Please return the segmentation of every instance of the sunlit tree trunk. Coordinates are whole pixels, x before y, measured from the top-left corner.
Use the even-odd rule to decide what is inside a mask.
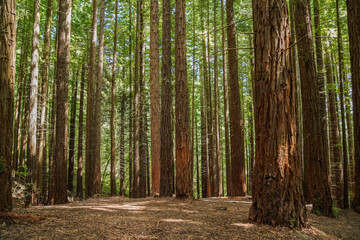
[[[255,38],[254,43],[255,51],[254,106],[256,143],[255,162],[253,185],[253,203],[250,209],[250,219],[259,223],[292,227],[296,226],[301,227],[306,225],[306,209],[304,200],[302,195],[300,163],[296,149],[295,88],[295,81],[291,63],[290,38],[290,29],[286,1],[266,1],[254,0],[253,5]],[[272,10],[270,15],[268,9]]]

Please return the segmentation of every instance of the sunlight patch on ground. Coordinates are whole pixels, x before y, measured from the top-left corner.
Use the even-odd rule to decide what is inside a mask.
[[[246,229],[250,228],[255,227],[255,225],[250,223],[232,223],[234,224],[230,224],[232,225],[245,228]]]
[[[314,236],[318,236],[325,237],[327,239],[338,239],[338,238],[331,235],[327,234],[324,232],[315,227],[311,227],[309,228],[304,228],[302,231],[306,233],[308,233]]]
[[[173,219],[171,218],[169,219],[162,219],[160,220],[164,222],[175,223],[185,223],[196,224],[200,225],[203,223],[199,222],[190,220],[177,219]]]

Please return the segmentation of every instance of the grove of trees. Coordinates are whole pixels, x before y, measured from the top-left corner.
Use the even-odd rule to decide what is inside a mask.
[[[46,205],[67,203],[69,197],[82,199],[100,195],[122,196],[131,198],[160,197],[197,198],[228,196],[252,196],[249,218],[254,222],[273,225],[304,227],[308,225],[306,204],[312,204],[312,212],[333,218],[337,208],[350,208],[360,213],[360,5],[357,0],[238,0],[152,0],[100,1],[68,0],[0,0],[0,211],[12,211],[12,180],[25,183],[24,205]]]

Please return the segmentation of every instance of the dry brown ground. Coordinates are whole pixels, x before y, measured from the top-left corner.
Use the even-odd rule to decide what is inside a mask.
[[[20,207],[16,208],[10,218],[3,215],[0,219],[0,239],[7,239],[360,239],[360,215],[348,210],[340,210],[336,219],[331,219],[309,214],[309,221],[312,227],[308,229],[299,230],[253,224],[248,221],[248,213],[251,200],[247,198],[191,200],[178,200],[171,198],[126,199],[118,197],[101,197],[63,205],[34,207],[26,209]]]

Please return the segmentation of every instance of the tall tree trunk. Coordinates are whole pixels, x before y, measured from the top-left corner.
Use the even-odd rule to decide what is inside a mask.
[[[233,0],[227,0],[226,3],[227,25],[228,52],[229,64],[229,79],[230,125],[231,151],[231,166],[232,186],[233,190],[232,195],[237,196],[245,196],[247,193],[246,188],[245,165],[244,140],[243,125],[243,121],[241,118],[242,114],[239,90],[238,63],[236,45],[235,30],[234,17]]]
[[[199,200],[200,196],[200,182],[199,165],[199,159],[198,142],[197,125],[197,123],[195,127],[196,135],[196,140],[195,138],[196,144],[195,142],[196,146],[196,179],[197,193],[197,197]]]
[[[95,112],[94,116],[95,120],[94,133],[94,145],[93,147],[95,151],[94,154],[95,165],[94,174],[94,182],[96,193],[101,193],[101,163],[100,159],[101,133],[101,98],[103,75],[103,69],[104,47],[104,38],[105,4],[105,0],[101,0],[100,20],[99,33],[98,61],[97,72],[96,92],[95,99]]]
[[[218,77],[219,73],[218,68],[218,56],[217,51],[218,53],[217,42],[217,1],[215,0],[214,3],[214,28],[213,26],[214,34],[214,120],[214,131],[215,140],[214,138],[215,145],[214,174],[214,191],[213,196],[219,196],[222,194],[221,175],[221,167],[220,144],[220,135],[219,112],[218,104],[219,100],[219,81]]]
[[[54,203],[56,204],[67,203],[66,173],[67,135],[68,107],[68,88],[69,68],[70,54],[71,12],[72,0],[65,0],[59,2],[59,11],[58,30],[59,34],[58,38],[57,59],[56,86],[56,101],[57,105],[56,112],[56,139],[54,165],[54,182],[56,183],[54,191]]]
[[[78,149],[78,154],[77,175],[77,192],[76,196],[80,198],[83,198],[83,120],[84,100],[84,95],[85,75],[86,68],[85,67],[85,63],[83,63],[82,65],[81,80],[80,100],[79,113],[79,122]],[[85,58],[84,61],[85,62]]]
[[[125,91],[122,95],[121,102],[121,114],[120,118],[121,122],[120,133],[120,190],[119,195],[121,196],[125,196],[125,158],[124,160],[125,154],[124,148],[125,146],[125,106],[126,96]],[[125,70],[123,70],[124,72],[123,77],[125,74]]]
[[[206,74],[205,76],[205,72],[200,78],[201,78],[203,84],[201,86],[200,100],[201,104],[201,165],[202,187],[202,197],[204,198],[208,197],[208,190],[209,186],[208,175],[208,149],[207,128],[206,108],[205,89],[205,81],[204,81]],[[205,59],[204,57],[203,72],[207,71],[206,70]]]
[[[152,180],[152,195],[159,195],[160,191],[160,153],[161,149],[160,120],[161,119],[160,112],[160,97],[159,74],[159,32],[158,28],[159,24],[158,0],[151,0],[150,15],[150,93],[151,115],[151,158]]]
[[[253,188],[253,203],[250,209],[250,219],[256,222],[265,224],[286,226],[290,227],[295,226],[301,227],[307,225],[305,203],[302,195],[300,163],[297,152],[295,134],[296,128],[295,111],[295,80],[291,64],[290,37],[290,29],[286,1],[264,1],[254,0],[254,27],[255,37],[254,41],[255,51],[255,77],[254,81],[255,91],[254,101],[255,115],[256,146]],[[273,14],[269,15],[269,8]]]
[[[350,88],[349,83],[350,85],[346,72],[344,75],[345,79],[344,86],[345,107],[346,115],[345,114],[346,119],[347,133],[348,139],[349,164],[348,168],[349,182],[349,187],[351,192],[354,193],[355,191],[354,178],[355,174],[354,153],[354,146],[353,127],[351,117],[351,108],[352,104],[350,98]]]
[[[140,29],[140,9],[142,4],[142,0],[137,0],[136,23],[136,30],[135,53],[134,86],[134,130],[133,128],[134,134],[134,150],[133,173],[133,198],[139,198],[140,178],[140,126],[139,122],[140,118],[140,104],[139,81],[139,57],[140,49],[139,45]]]
[[[15,74],[16,64],[16,0],[0,0],[0,30],[0,55],[4,57],[0,58],[0,118],[0,200],[0,211],[12,211],[12,185],[11,172],[12,150],[13,118],[14,108],[13,110],[14,100]]]
[[[116,195],[116,145],[115,138],[116,140],[115,133],[116,135],[115,114],[115,88],[116,63],[117,40],[117,29],[118,7],[118,0],[116,0],[115,7],[115,18],[114,35],[113,56],[112,72],[111,89],[111,106],[110,121],[111,143],[111,178],[110,176],[111,182],[110,180],[111,186],[111,195],[114,196]]]
[[[328,39],[327,41],[327,45],[325,45],[325,64],[327,84],[328,101],[329,117],[329,135],[330,151],[331,173],[332,193],[335,195],[338,206],[341,206],[341,162],[342,158],[340,134],[338,118],[337,113],[337,98],[336,83],[334,83],[333,75],[331,66],[330,55],[330,51],[328,45]]]
[[[193,174],[194,168],[194,156],[195,138],[194,140],[195,134],[195,84],[195,64],[196,66],[195,59],[195,49],[196,45],[195,30],[195,24],[196,26],[195,19],[195,1],[193,1],[192,4],[192,29],[193,33],[192,38],[192,107],[191,112],[192,110],[191,117],[191,158],[190,156],[192,163],[191,169]],[[199,190],[197,187],[197,197],[199,197]],[[199,181],[197,178],[197,183],[199,183]]]
[[[226,181],[227,195],[230,196],[232,195],[232,186],[231,167],[230,148],[229,129],[229,125],[228,121],[229,117],[228,102],[228,82],[226,66],[227,59],[226,61],[225,44],[225,29],[224,4],[224,0],[221,0],[221,10],[222,32],[222,52],[223,64],[222,68],[223,72],[223,82],[224,104],[224,117],[225,139],[225,151],[226,173]]]
[[[343,204],[338,207],[342,206],[345,210],[349,208],[348,185],[348,162],[347,141],[347,137],[345,117],[344,98],[344,69],[342,43],[342,36],[340,22],[338,0],[336,0],[336,10],[337,20],[338,40],[338,44],[339,66],[339,74],[340,96],[340,108],[341,112],[342,132],[342,139],[343,161],[343,184],[344,182],[343,189]]]
[[[51,40],[51,30],[53,11],[53,0],[48,0],[47,3],[45,28],[43,53],[43,62],[41,66],[40,72],[41,76],[40,97],[40,137],[38,151],[38,166],[36,167],[42,168],[42,171],[37,170],[38,178],[39,186],[41,182],[41,191],[42,201],[45,202],[47,187],[46,181],[47,179],[47,148],[46,144],[47,122],[47,108],[48,90],[49,74],[50,62]]]
[[[33,27],[32,46],[32,50],[30,70],[30,83],[29,106],[29,122],[28,145],[28,153],[27,157],[28,173],[27,179],[28,193],[26,200],[26,204],[30,204],[37,205],[39,196],[36,194],[41,186],[41,182],[38,182],[39,178],[35,177],[42,173],[41,172],[42,169],[38,168],[37,147],[37,110],[38,92],[39,54],[40,20],[40,0],[36,0],[34,3],[34,18]]]
[[[350,55],[351,66],[352,94],[353,103],[354,135],[354,148],[355,170],[355,196],[352,203],[352,207],[355,211],[360,212],[360,143],[359,145],[360,139],[360,18],[359,20],[360,12],[360,7],[357,0],[347,0],[348,25],[349,31]]]
[[[176,0],[175,21],[175,71],[176,75],[175,82],[175,109],[176,123],[175,127],[176,135],[176,197],[191,197],[193,194],[193,188],[191,163],[190,152],[190,126],[189,101],[187,81],[187,70],[186,47],[186,17],[185,12],[186,0]]]
[[[68,160],[69,158],[68,167],[68,182],[67,189],[72,193],[74,188],[73,184],[74,174],[75,152],[75,144],[76,124],[76,115],[77,95],[77,90],[79,70],[76,70],[75,83],[74,90],[72,98],[71,107],[70,125],[69,146],[69,153]]]
[[[132,10],[131,12],[132,7],[131,0],[129,0],[129,157],[128,155],[129,163],[129,197],[133,197],[133,181],[134,177],[133,170],[134,154],[133,150],[134,144],[133,139],[134,141],[133,134],[134,113],[133,111],[133,91],[132,70],[133,72],[132,65]]]
[[[306,202],[313,202],[313,212],[318,212],[326,216],[333,216],[331,194],[328,179],[328,162],[326,150],[326,132],[323,130],[320,110],[318,85],[316,80],[317,72],[316,74],[314,55],[309,4],[308,0],[298,0],[295,5],[295,13],[296,31],[298,46],[301,83],[303,118],[304,141],[304,184],[304,195]]]
[[[95,154],[93,145],[94,139],[95,118],[94,115],[95,99],[96,87],[95,83],[96,77],[96,53],[97,31],[98,0],[92,0],[92,16],[91,29],[90,50],[89,69],[88,73],[87,90],[87,102],[86,125],[86,135],[85,143],[86,141],[85,158],[85,195],[90,197],[97,193],[97,190],[99,182],[95,182],[95,167],[96,163],[95,161],[94,154]]]
[[[161,127],[160,131],[161,139],[160,162],[160,197],[172,196],[174,189],[173,175],[174,169],[172,143],[173,142],[171,120],[172,122],[172,93],[171,52],[171,0],[163,0],[162,39],[162,77],[161,92],[162,90],[161,99]]]

